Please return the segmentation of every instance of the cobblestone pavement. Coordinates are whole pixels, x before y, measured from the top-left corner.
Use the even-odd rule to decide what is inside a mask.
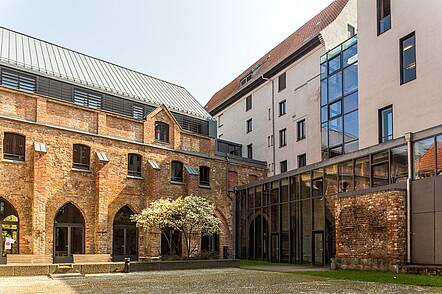
[[[282,273],[276,273],[237,269],[222,269],[217,270],[198,270],[176,271],[150,272],[123,274],[95,275],[89,275],[83,278],[53,280],[47,277],[26,277],[0,278],[0,293],[60,293],[64,294],[73,293],[203,293],[317,293],[390,293],[441,293],[441,289],[400,285],[328,280]]]

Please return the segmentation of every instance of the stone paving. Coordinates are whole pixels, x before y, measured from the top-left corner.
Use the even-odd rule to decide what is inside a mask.
[[[367,294],[374,293],[442,293],[441,289],[400,285],[328,280],[284,273],[279,273],[238,269],[212,269],[210,270],[198,270],[176,271],[150,272],[123,274],[89,275],[83,278],[57,280],[53,280],[47,277],[22,277],[0,278],[0,293],[103,293],[232,293],[363,293]]]

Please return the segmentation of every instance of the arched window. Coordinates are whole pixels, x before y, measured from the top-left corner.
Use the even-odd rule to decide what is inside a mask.
[[[141,169],[141,164],[142,158],[140,155],[136,154],[129,154],[128,157],[128,174],[129,176],[140,177],[142,176]]]
[[[3,145],[4,159],[23,161],[25,160],[25,138],[24,136],[12,133],[5,133],[4,136]]]
[[[160,142],[169,143],[169,125],[165,123],[156,121],[158,122],[155,122],[155,140]]]
[[[176,182],[183,182],[183,163],[182,163],[178,161],[172,161],[171,166],[171,181]]]
[[[210,168],[206,166],[200,166],[199,171],[199,184],[202,186],[210,186]]]
[[[89,170],[90,168],[90,147],[84,145],[78,144],[74,144],[73,147],[73,168],[85,170]]]

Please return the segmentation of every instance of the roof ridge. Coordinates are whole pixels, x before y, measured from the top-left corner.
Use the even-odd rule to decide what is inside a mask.
[[[81,52],[77,50],[71,49],[61,45],[56,44],[52,42],[44,40],[40,38],[32,36],[28,34],[17,31],[0,25],[0,29],[1,29],[15,33],[41,42],[49,44],[53,46],[73,52],[78,54],[84,56],[115,66],[136,73],[140,74],[153,79],[185,89],[185,87],[172,82],[167,81],[161,78],[158,78],[142,72],[140,71],[123,66],[110,61],[107,61],[101,58],[95,57],[91,55],[84,53]]]

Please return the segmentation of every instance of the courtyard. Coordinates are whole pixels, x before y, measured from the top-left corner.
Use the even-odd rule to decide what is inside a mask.
[[[88,275],[82,278],[60,279],[52,279],[48,277],[26,277],[0,278],[0,293],[136,293],[366,293],[442,293],[440,288],[378,283],[335,280],[299,274],[283,273],[241,269],[209,269],[203,270],[169,271],[122,274]]]

